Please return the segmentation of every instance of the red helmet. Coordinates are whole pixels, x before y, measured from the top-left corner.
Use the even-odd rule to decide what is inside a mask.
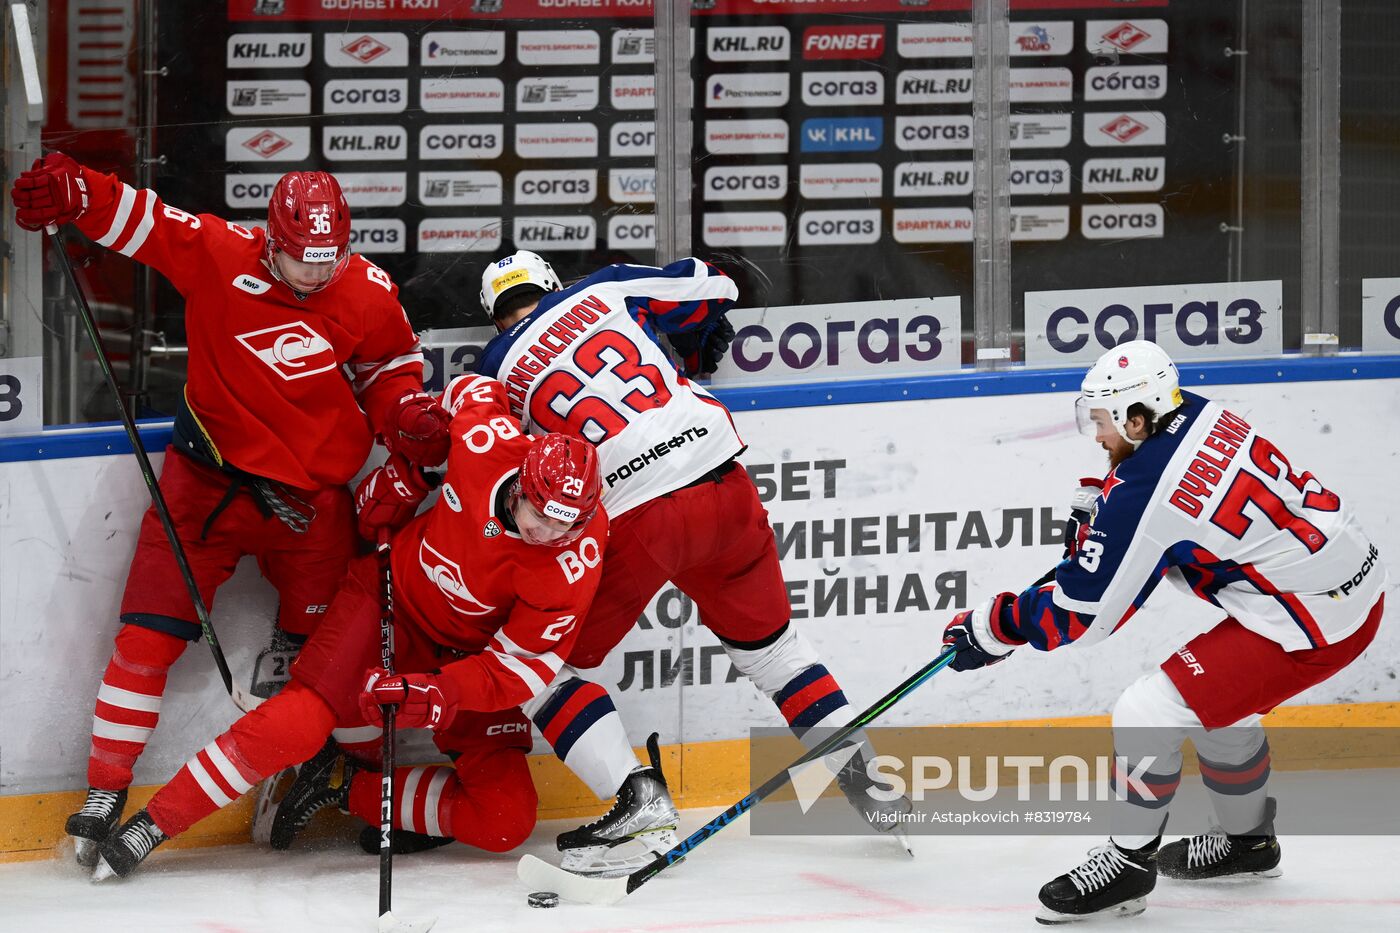
[[[291,259],[306,263],[335,263],[336,267],[330,282],[340,275],[348,262],[351,220],[347,202],[335,177],[324,171],[289,172],[276,183],[269,205],[268,222],[268,259],[272,260],[274,252],[284,253]]]
[[[601,490],[601,480],[596,451],[592,445],[581,439],[558,433],[551,433],[536,441],[526,454],[519,473],[519,493],[541,514],[556,521],[572,523],[574,533],[558,543],[564,544],[575,539],[597,512]]]

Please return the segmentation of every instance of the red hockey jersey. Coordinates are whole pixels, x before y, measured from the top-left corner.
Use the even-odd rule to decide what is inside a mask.
[[[453,380],[443,394],[442,403],[452,414],[452,443],[440,500],[394,535],[391,554],[396,617],[413,625],[434,642],[466,656],[443,667],[443,675],[454,679],[460,688],[462,709],[489,711],[519,706],[543,691],[560,669],[597,590],[609,522],[602,508],[575,541],[563,548],[527,544],[503,521],[504,497],[533,441],[510,414],[503,385],[482,375],[466,375]]]
[[[406,392],[422,389],[422,349],[397,299],[397,288],[386,272],[356,254],[336,283],[301,300],[265,266],[265,230],[244,228],[208,214],[192,215],[164,204],[152,190],[136,190],[113,176],[83,169],[91,204],[76,224],[89,237],[161,272],[186,299],[185,318],[189,351],[186,399],[220,457],[242,470],[304,489],[348,482],[361,467],[392,403]]]

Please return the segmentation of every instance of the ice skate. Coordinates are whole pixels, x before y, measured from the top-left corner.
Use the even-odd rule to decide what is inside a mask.
[[[1273,821],[1276,811],[1275,798],[1267,798],[1264,818],[1260,826],[1245,834],[1231,836],[1216,826],[1208,833],[1179,840],[1162,847],[1158,856],[1159,870],[1167,877],[1180,880],[1203,880],[1230,877],[1279,877],[1280,847],[1274,832]]]
[[[650,765],[636,769],[625,780],[610,811],[597,820],[560,835],[557,841],[558,850],[563,854],[560,867],[572,872],[600,877],[615,877],[628,874],[677,845],[678,812],[671,798],[661,766],[657,733],[653,733],[646,743]]]
[[[1057,924],[1110,916],[1130,917],[1143,913],[1146,908],[1146,896],[1155,887],[1157,872],[1155,844],[1147,850],[1124,850],[1111,841],[1091,850],[1087,861],[1043,886],[1038,895],[1042,905],[1035,919],[1042,924]]]
[[[93,881],[103,881],[111,877],[126,878],[159,845],[168,838],[154,823],[146,810],[142,809],[113,833],[101,844],[99,857],[93,877]]]
[[[317,812],[331,805],[347,813],[351,780],[357,768],[352,758],[343,755],[334,741],[329,741],[320,752],[301,767],[294,782],[278,805],[272,820],[269,842],[273,849],[284,850],[289,848],[296,835],[302,831]]]
[[[89,787],[82,809],[68,817],[64,831],[75,840],[76,863],[86,868],[94,867],[99,857],[99,848],[119,822],[127,799],[127,790],[112,791]]]
[[[904,827],[903,818],[912,811],[912,804],[906,795],[889,801],[883,800],[868,793],[873,788],[883,791],[888,790],[890,785],[881,784],[869,778],[866,757],[858,750],[837,773],[836,778],[838,785],[854,809],[873,829],[889,836],[910,856],[914,854]]]

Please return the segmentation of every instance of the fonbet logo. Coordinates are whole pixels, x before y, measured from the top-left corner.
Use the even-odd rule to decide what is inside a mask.
[[[882,103],[884,96],[884,76],[877,72],[824,72],[817,71],[804,73],[802,81],[802,100],[809,106],[838,106]]]
[[[710,60],[722,62],[741,61],[784,61],[790,58],[790,33],[786,27],[719,27],[709,29],[707,37],[707,53]]]
[[[297,321],[236,335],[238,342],[287,382],[338,369],[339,365],[333,345],[303,321]]]
[[[280,127],[276,129],[257,127],[233,127],[226,134],[225,159],[230,162],[263,161],[300,161],[310,157],[310,129],[306,127]]]
[[[325,84],[323,94],[323,108],[325,113],[395,113],[404,111],[407,101],[407,79],[383,80],[347,79],[329,81]]]
[[[820,26],[807,28],[803,34],[802,45],[804,59],[880,59],[884,50],[885,28],[882,24],[869,26]]]
[[[423,35],[420,45],[420,61],[424,67],[449,67],[498,65],[503,62],[505,54],[505,34],[501,32],[462,31],[458,32],[429,32]]]
[[[798,219],[799,245],[856,244],[867,244],[877,242],[880,237],[880,209],[855,211],[806,211]]]
[[[425,126],[419,132],[419,157],[424,160],[441,159],[494,159],[502,154],[504,127],[500,124],[476,124],[468,125],[450,124]]]
[[[789,98],[789,75],[785,73],[749,73],[745,74],[725,74],[713,75],[708,79],[706,98],[708,107],[715,108],[785,107]]]
[[[424,538],[420,544],[418,557],[421,568],[426,577],[436,585],[449,607],[463,615],[476,616],[490,614],[496,607],[484,603],[473,595],[467,586],[460,565],[443,554]]]
[[[355,161],[405,159],[407,155],[407,133],[403,127],[387,125],[368,125],[353,127],[327,127],[323,129],[323,152],[328,159]]]
[[[280,68],[303,67],[309,64],[311,59],[311,33],[240,33],[230,36],[227,42],[227,68]]]
[[[715,167],[706,171],[703,184],[705,199],[714,201],[735,200],[751,201],[756,200],[776,200],[785,196],[788,186],[788,169],[786,165],[760,166]]]
[[[515,184],[515,203],[522,204],[560,203],[571,204],[584,204],[593,202],[597,193],[597,169],[576,169],[561,171],[537,170],[525,170],[517,174]]]

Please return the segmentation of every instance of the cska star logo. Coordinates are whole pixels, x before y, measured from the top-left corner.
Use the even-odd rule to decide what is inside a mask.
[[[1123,481],[1116,476],[1116,467],[1113,467],[1105,478],[1100,495],[1103,501],[1106,502],[1112,490],[1118,485],[1123,484]]]
[[[484,528],[483,534],[488,539],[496,537],[502,533],[502,528],[494,518],[488,520]]]
[[[286,381],[290,381],[337,369],[339,365],[333,345],[304,322],[299,320],[290,323],[236,335],[237,341]]]

